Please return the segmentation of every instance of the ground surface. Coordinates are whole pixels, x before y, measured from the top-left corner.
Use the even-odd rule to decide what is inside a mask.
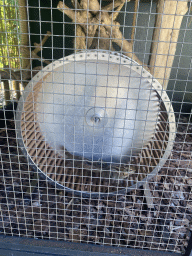
[[[47,239],[52,239],[99,244],[137,248],[144,248],[173,251],[178,252],[183,252],[187,244],[192,216],[192,197],[191,193],[192,177],[192,163],[191,159],[192,145],[192,126],[184,116],[177,116],[178,123],[176,139],[171,157],[166,163],[157,176],[150,181],[149,185],[152,197],[152,207],[148,205],[145,198],[143,188],[138,189],[123,195],[101,199],[84,199],[57,189],[47,182],[40,179],[37,185],[33,171],[17,146],[13,121],[7,121],[7,129],[0,130],[1,154],[0,179],[0,232],[7,235],[15,235]],[[30,195],[30,186],[34,193],[31,199]]]

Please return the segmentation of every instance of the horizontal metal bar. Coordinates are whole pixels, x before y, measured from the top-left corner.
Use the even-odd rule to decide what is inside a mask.
[[[165,252],[164,251],[146,250],[135,249],[127,248],[116,248],[109,246],[92,245],[75,243],[61,241],[46,240],[27,238],[3,236],[0,236],[0,255],[10,255],[18,256],[22,255],[30,256],[34,255],[39,256],[47,255],[80,256],[109,256],[107,255],[116,256],[120,255],[123,256],[140,256],[138,255],[147,256],[181,256],[181,254]]]

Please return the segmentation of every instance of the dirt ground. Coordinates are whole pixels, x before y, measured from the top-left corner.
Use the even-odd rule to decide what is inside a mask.
[[[15,128],[13,120],[7,121],[7,129],[0,129],[1,155],[0,178],[0,231],[2,234],[28,237],[32,237],[40,239],[51,239],[107,245],[127,247],[164,250],[178,252],[183,252],[188,243],[190,228],[190,224],[192,217],[192,196],[191,192],[192,178],[192,163],[191,159],[192,151],[192,124],[188,122],[187,118],[183,116],[177,117],[177,131],[176,138],[172,154],[156,177],[149,182],[152,203],[149,207],[142,187],[134,190],[124,195],[119,195],[102,199],[85,199],[58,189],[44,180],[40,179],[36,182],[36,177],[33,170],[28,164],[26,159],[18,148],[15,136]],[[33,193],[31,197],[31,189]]]

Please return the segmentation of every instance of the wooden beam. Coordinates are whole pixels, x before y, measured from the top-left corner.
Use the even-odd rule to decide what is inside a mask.
[[[162,0],[158,0],[157,7],[157,12],[155,26],[153,34],[151,49],[151,55],[149,63],[150,73],[160,82],[164,89],[168,88],[167,87],[174,58],[179,34],[182,21],[184,16],[188,10],[188,2],[178,1]]]
[[[19,10],[19,21],[21,37],[21,43],[20,41],[21,51],[22,58],[21,65],[24,70],[29,64],[30,63],[29,56],[26,51],[23,51],[22,48],[27,47],[28,49],[29,44],[28,27],[27,10],[26,0],[18,0]]]

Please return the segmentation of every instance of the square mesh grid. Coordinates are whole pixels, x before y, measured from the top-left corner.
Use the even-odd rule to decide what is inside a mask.
[[[0,70],[1,79],[0,96],[1,111],[0,134],[1,147],[0,188],[0,233],[7,235],[116,246],[145,249],[151,249],[183,253],[187,246],[190,235],[192,207],[191,199],[192,169],[191,153],[192,149],[191,97],[192,87],[191,58],[192,46],[191,41],[192,37],[190,3],[183,1],[106,1],[44,1],[0,0],[1,29]],[[135,124],[131,138],[132,147],[127,160],[122,162],[121,157],[125,155],[123,145],[120,160],[106,159],[103,149],[101,159],[86,157],[86,147],[80,152],[75,138],[78,134],[73,132],[68,136],[65,131],[73,122],[75,132],[80,128],[85,129],[84,124],[79,126],[75,122],[86,117],[81,113],[76,115],[75,111],[83,107],[83,111],[87,110],[85,90],[88,86],[95,104],[104,98],[104,116],[96,116],[94,110],[90,117],[94,117],[93,138],[97,136],[97,126],[106,116],[107,103],[116,102],[109,108],[117,112],[126,109],[144,113],[133,118],[108,116],[108,120],[115,118],[116,124],[108,127],[114,131],[118,128],[118,135],[109,134],[113,141],[106,146],[116,146],[114,141],[123,137],[126,132],[125,125],[116,121],[129,121],[130,125]],[[139,108],[127,105],[130,95],[138,98],[144,105],[136,104]],[[148,141],[142,132],[151,131],[147,125],[148,121],[156,127]],[[158,103],[158,117],[148,120],[148,116],[155,111],[151,102]],[[120,95],[123,78],[127,81],[127,97]],[[99,58],[102,54],[106,57],[107,76],[103,74],[105,66]],[[67,151],[67,138],[72,136],[73,150]],[[85,82],[94,61],[95,75]],[[110,70],[111,61],[110,57],[116,61],[113,75]],[[143,91],[149,94],[149,99],[139,98]],[[88,62],[89,54],[96,54],[95,60]],[[61,123],[65,128],[58,134],[57,126]],[[122,65],[127,65],[127,73],[122,75]],[[100,81],[106,81],[104,86],[96,87]],[[72,63],[71,69],[67,69],[65,62]],[[82,74],[85,78],[84,84],[79,80]],[[112,92],[106,90],[112,87],[113,97],[108,95]],[[83,72],[78,63],[86,67]],[[174,115],[176,120],[176,132],[174,128]],[[83,132],[83,142],[88,134]],[[52,123],[57,125],[46,130]],[[79,60],[81,53],[85,60]],[[118,103],[125,102],[124,108]],[[59,112],[61,107],[68,110]],[[144,87],[146,80],[150,85]],[[156,93],[155,97],[151,99],[152,93]],[[58,142],[63,146],[55,147]],[[69,109],[70,104],[75,110]],[[52,118],[46,118],[53,113]],[[93,140],[93,146],[98,143]],[[90,82],[95,79],[96,84]]]

